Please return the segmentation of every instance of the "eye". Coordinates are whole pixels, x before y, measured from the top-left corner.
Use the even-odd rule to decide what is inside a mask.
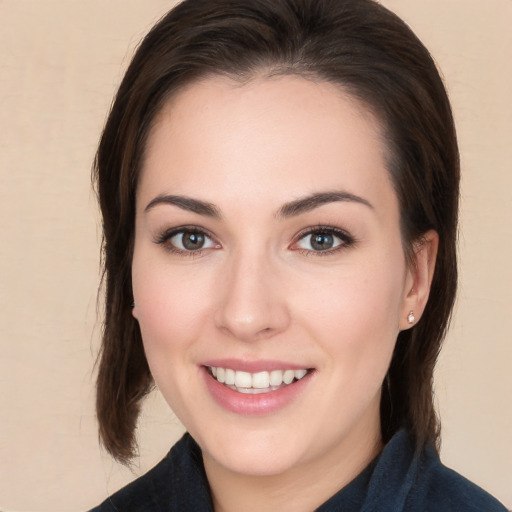
[[[318,253],[329,254],[341,249],[348,247],[354,243],[354,239],[346,232],[337,228],[327,227],[317,227],[309,230],[301,234],[299,240],[291,248],[309,253]]]
[[[163,245],[171,252],[174,252],[180,254],[189,254],[193,253],[197,254],[202,252],[202,250],[220,247],[206,232],[199,228],[195,227],[186,228],[182,227],[168,230],[161,234],[155,241],[155,243]]]
[[[203,233],[198,232],[184,231],[176,234],[169,239],[170,243],[171,243],[177,248],[181,250],[192,251],[212,247],[213,243],[209,237]]]

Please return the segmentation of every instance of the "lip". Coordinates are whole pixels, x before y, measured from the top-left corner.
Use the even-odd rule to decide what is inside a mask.
[[[301,369],[305,366],[294,366],[287,363],[274,362],[279,365],[272,368],[267,365],[262,367],[261,362],[241,365],[239,360],[234,365],[232,360],[230,365],[227,360],[217,360],[215,364],[208,364],[200,368],[206,386],[209,392],[218,405],[230,412],[245,416],[263,416],[271,414],[285,408],[299,397],[309,385],[314,372],[310,372],[301,379],[274,391],[257,394],[244,394],[231,389],[213,378],[208,371],[207,366],[217,366],[253,372],[276,369]]]

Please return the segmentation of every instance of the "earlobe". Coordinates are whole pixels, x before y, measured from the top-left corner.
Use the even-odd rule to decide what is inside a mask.
[[[436,231],[429,229],[414,245],[413,261],[410,264],[406,281],[405,293],[400,321],[400,331],[414,326],[420,318],[426,306],[434,273],[439,241],[439,237]]]

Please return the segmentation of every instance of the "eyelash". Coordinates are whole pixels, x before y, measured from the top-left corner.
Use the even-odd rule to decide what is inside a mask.
[[[301,254],[307,256],[328,256],[353,246],[356,242],[355,238],[345,231],[337,227],[322,225],[310,227],[298,234],[295,240],[289,247]],[[184,250],[177,247],[170,242],[173,237],[180,234],[197,234],[209,239],[212,243],[220,247],[209,232],[196,226],[180,226],[182,227],[172,228],[164,231],[154,239],[154,243],[163,246],[168,252],[182,256],[189,257],[201,257],[210,247],[193,250]],[[307,237],[314,234],[319,235],[327,235],[332,236],[340,240],[340,243],[331,249],[317,251],[312,249],[298,248],[292,248]]]

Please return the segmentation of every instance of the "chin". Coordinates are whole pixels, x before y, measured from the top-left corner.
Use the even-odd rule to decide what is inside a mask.
[[[211,430],[203,435],[191,433],[202,449],[204,459],[208,458],[216,464],[221,466],[231,472],[248,476],[273,476],[283,473],[297,465],[300,464],[303,454],[300,441],[291,436],[278,431],[267,429],[263,431],[252,429],[233,431],[233,429],[228,429],[221,432]]]
[[[297,457],[296,449],[293,454],[292,452],[282,448],[278,449],[274,446],[265,447],[261,446],[240,446],[234,443],[229,449],[216,453],[211,453],[211,457],[215,459],[216,463],[222,466],[229,471],[240,475],[256,477],[267,477],[274,476],[285,473],[300,463]]]

